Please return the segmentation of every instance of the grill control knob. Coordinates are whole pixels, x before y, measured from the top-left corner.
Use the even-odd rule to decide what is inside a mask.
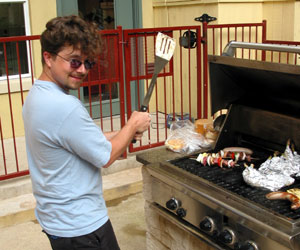
[[[220,234],[219,237],[220,241],[226,244],[230,245],[234,245],[235,242],[236,244],[236,237],[234,231],[233,231],[229,228],[226,227]]]
[[[186,216],[186,210],[183,208],[179,208],[178,210],[177,208],[176,214],[180,217],[182,218]]]
[[[174,197],[172,198],[168,201],[166,203],[166,207],[171,210],[175,210],[181,206],[181,202],[176,199]]]
[[[213,219],[207,216],[200,222],[200,228],[204,231],[211,233],[215,230],[215,226],[216,227],[214,222]]]
[[[256,243],[252,241],[248,240],[250,241],[247,241],[241,244],[240,243],[236,245],[237,246],[233,249],[238,250],[259,250],[259,249]]]

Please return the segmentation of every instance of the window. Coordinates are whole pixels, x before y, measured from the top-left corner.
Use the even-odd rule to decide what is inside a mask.
[[[22,36],[30,34],[29,28],[28,5],[27,0],[19,1],[21,0],[16,0],[6,1],[0,0],[0,37]],[[28,50],[26,42],[22,41],[23,42],[12,42],[0,43],[0,80],[2,77],[6,77],[5,50],[6,48],[6,53],[7,67],[9,76],[19,75],[19,73],[24,74],[29,73],[28,60]],[[20,61],[20,70],[18,63],[18,56]]]

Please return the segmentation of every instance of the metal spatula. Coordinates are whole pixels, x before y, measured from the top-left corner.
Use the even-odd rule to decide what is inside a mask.
[[[147,111],[151,96],[155,86],[157,77],[160,72],[170,60],[174,53],[176,42],[175,44],[175,39],[172,38],[164,34],[159,32],[157,35],[156,39],[155,48],[155,55],[154,72],[148,89],[141,106],[140,111],[145,112]],[[137,141],[133,138],[132,143],[134,143]]]
[[[175,39],[172,38],[164,34],[159,32],[157,35],[156,39],[155,50],[155,55],[154,72],[148,89],[143,101],[140,111],[145,112],[147,111],[150,100],[154,87],[155,86],[157,77],[160,72],[170,60],[174,53],[176,42],[175,44]]]

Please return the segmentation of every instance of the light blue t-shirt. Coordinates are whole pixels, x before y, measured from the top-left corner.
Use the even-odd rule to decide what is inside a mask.
[[[107,141],[101,130],[93,121],[85,108],[77,98],[65,92],[58,86],[51,82],[37,80],[32,87],[23,106],[23,117],[25,129],[26,146],[30,173],[32,181],[33,191],[37,203],[35,211],[37,219],[44,230],[49,234],[64,237],[71,237],[83,235],[90,233],[102,226],[108,219],[106,206],[103,197],[101,172],[100,168],[110,160],[111,143]]]

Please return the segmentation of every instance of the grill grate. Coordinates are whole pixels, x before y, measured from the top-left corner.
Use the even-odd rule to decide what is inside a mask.
[[[232,168],[221,168],[217,166],[205,166],[198,162],[193,159],[187,158],[183,158],[170,161],[173,165],[193,174],[198,176],[223,188],[235,194],[237,194],[262,206],[291,219],[295,220],[300,218],[300,209],[294,210],[290,210],[291,203],[286,200],[269,200],[264,196],[271,191],[268,190],[252,187],[245,183],[242,176],[242,173],[244,169],[243,162],[239,162],[240,166]],[[300,188],[300,181],[298,178],[294,184],[285,189],[282,189],[282,191],[286,191],[286,189],[295,188]]]

